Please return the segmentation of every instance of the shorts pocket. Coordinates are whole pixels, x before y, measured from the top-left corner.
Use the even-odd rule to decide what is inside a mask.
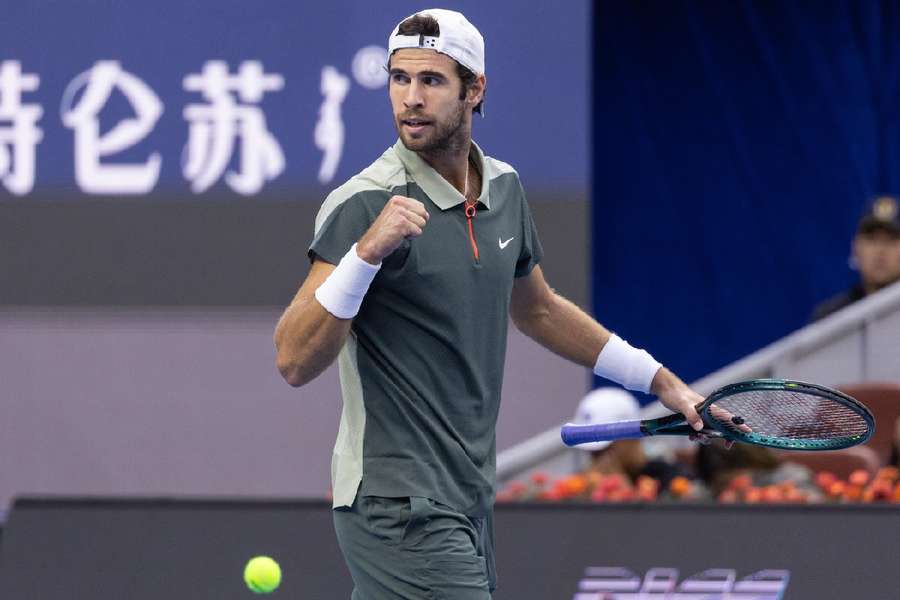
[[[363,496],[362,501],[363,514],[370,532],[384,542],[393,545],[398,545],[402,542],[411,517],[411,507],[409,498],[392,498],[373,496]]]
[[[429,557],[426,563],[426,571],[431,598],[435,600],[490,600],[490,594],[485,561],[483,557],[467,554],[444,554]]]

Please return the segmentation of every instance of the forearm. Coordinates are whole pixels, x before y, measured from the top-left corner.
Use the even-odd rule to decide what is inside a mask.
[[[277,366],[280,373],[290,385],[297,387],[304,385],[319,375],[333,363],[348,336],[352,323],[352,319],[338,319],[325,310],[313,296],[297,298],[285,311],[276,327],[274,339],[277,352]]]
[[[353,316],[356,311],[351,309],[345,314],[346,307],[334,306],[328,311],[319,298],[319,292],[338,270],[336,266],[320,260],[315,260],[305,281],[280,319],[275,329],[274,340],[277,352],[276,364],[279,371],[289,384],[296,387],[307,383],[323,372],[336,358],[350,331]]]
[[[597,366],[600,353],[609,341],[612,334],[602,325],[575,304],[554,292],[546,297],[545,302],[534,307],[516,321],[517,327],[537,342],[560,356],[584,366],[593,369]],[[683,382],[669,370],[663,367],[653,373],[649,391],[659,397],[685,386]]]
[[[380,268],[382,260],[397,248],[405,240],[419,236],[429,217],[424,204],[414,199],[397,196],[393,196],[367,231],[335,265],[318,258],[314,262],[307,277],[296,296],[279,321],[274,336],[277,353],[277,366],[283,377],[291,386],[300,386],[315,378],[334,361],[350,332],[352,320],[360,310],[364,297]]]
[[[650,393],[659,397],[664,397],[680,389],[687,387],[685,383],[676,375],[666,367],[662,366],[657,372],[652,381],[650,389]]]
[[[593,368],[599,353],[610,337],[610,332],[584,311],[572,302],[554,292],[541,305],[534,307],[524,315],[513,315],[514,323],[522,332],[559,356],[589,368]]]
[[[527,335],[558,355],[591,369],[596,373],[622,385],[627,389],[655,393],[664,405],[672,410],[682,412],[690,424],[698,431],[704,426],[694,407],[702,399],[669,370],[663,367],[647,352],[631,346],[621,338],[613,337],[609,331],[576,305],[555,293],[546,283],[540,266],[536,266],[530,274],[519,279],[514,285],[510,308],[510,313],[517,327]]]

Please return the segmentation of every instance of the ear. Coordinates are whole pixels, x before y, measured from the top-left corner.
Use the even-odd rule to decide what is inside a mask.
[[[471,87],[467,90],[467,102],[471,107],[475,107],[483,100],[486,87],[486,76],[483,74],[477,76],[475,81]]]

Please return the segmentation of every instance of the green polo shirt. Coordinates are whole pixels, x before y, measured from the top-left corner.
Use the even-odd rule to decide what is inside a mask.
[[[495,475],[495,426],[499,408],[506,347],[509,304],[514,278],[529,274],[543,254],[518,175],[509,165],[484,155],[473,142],[472,157],[482,176],[482,188],[472,226],[477,258],[464,208],[464,197],[422,159],[398,141],[375,162],[329,195],[317,215],[310,254],[335,265],[369,228],[393,194],[422,201],[431,216],[421,236],[406,241],[384,261],[368,291],[338,359],[344,405],[332,460],[334,507],[352,505],[357,493],[390,497],[425,496],[471,515],[483,514],[492,504]]]

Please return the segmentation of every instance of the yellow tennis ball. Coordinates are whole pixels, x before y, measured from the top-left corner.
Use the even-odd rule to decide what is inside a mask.
[[[256,593],[269,593],[273,591],[280,585],[281,579],[281,569],[278,563],[268,556],[257,556],[250,559],[247,563],[244,570],[244,580],[249,589]]]

